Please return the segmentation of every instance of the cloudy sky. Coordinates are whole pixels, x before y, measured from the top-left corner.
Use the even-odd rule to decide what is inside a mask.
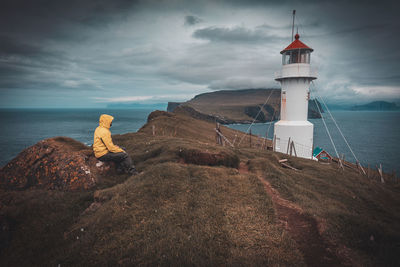
[[[294,1],[287,0],[255,1],[217,1],[147,0],[139,1],[117,0],[35,0],[2,0],[0,11],[0,108],[9,107],[102,107],[110,103],[121,102],[155,103],[187,100],[197,94],[215,90],[253,88],[278,88],[280,84],[274,81],[274,74],[281,66],[280,51],[291,43],[291,10],[297,9],[296,25],[302,41],[314,49],[311,60],[319,76],[314,85],[329,103],[358,103],[373,100],[400,101],[400,5],[393,1],[328,1],[316,0]]]

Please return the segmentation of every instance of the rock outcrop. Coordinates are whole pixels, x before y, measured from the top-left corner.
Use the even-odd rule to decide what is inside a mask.
[[[172,112],[179,106],[184,102],[168,102],[167,110],[168,112]]]
[[[11,190],[25,189],[32,187],[70,191],[87,190],[93,188],[98,182],[100,174],[114,170],[112,164],[105,164],[97,160],[94,156],[91,148],[79,142],[67,137],[56,137],[41,141],[34,145],[24,150],[15,158],[0,170],[0,187],[4,189]]]

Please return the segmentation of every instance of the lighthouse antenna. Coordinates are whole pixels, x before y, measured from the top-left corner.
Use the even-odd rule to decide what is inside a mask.
[[[293,42],[294,31],[294,27],[295,17],[296,10],[293,10],[293,17],[292,28],[291,41]]]

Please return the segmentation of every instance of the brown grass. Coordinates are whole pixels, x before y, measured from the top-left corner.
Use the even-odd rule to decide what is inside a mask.
[[[301,168],[301,172],[295,172],[291,170],[282,168],[277,164],[275,158],[280,154],[273,154],[264,159],[250,160],[250,169],[254,171],[261,171],[266,179],[281,193],[283,197],[299,205],[310,215],[319,219],[322,225],[322,233],[325,238],[336,246],[338,252],[350,248],[355,252],[351,255],[354,261],[362,265],[368,264],[394,266],[398,263],[399,257],[400,225],[396,223],[400,218],[400,201],[398,188],[392,185],[384,185],[379,182],[360,175],[356,172],[346,169],[345,173],[338,169],[336,165],[323,165],[312,161],[295,158],[290,158],[290,164],[297,168]]]
[[[173,163],[163,163],[148,169],[138,177],[129,179],[125,183],[97,193],[100,199],[108,199],[95,213],[84,216],[71,228],[70,242],[77,243],[75,235],[80,236],[79,245],[72,245],[72,250],[75,254],[74,261],[69,263],[112,265],[120,263],[124,265],[140,264],[147,265],[204,265],[239,264],[264,265],[289,264],[295,262],[301,262],[301,258],[290,238],[274,225],[274,214],[271,201],[255,176],[243,176],[233,169],[217,167],[203,167]],[[86,232],[80,232],[81,227]]]
[[[4,249],[1,245],[0,262],[2,266],[43,265],[126,265],[267,265],[300,266],[305,264],[298,245],[278,221],[271,199],[256,175],[261,175],[288,201],[292,202],[317,221],[320,233],[326,242],[330,242],[336,254],[362,265],[396,265],[399,259],[400,228],[398,222],[400,218],[399,188],[388,184],[384,185],[346,169],[344,174],[333,165],[323,165],[313,161],[294,158],[274,152],[251,148],[245,143],[239,148],[223,147],[215,144],[214,124],[175,114],[161,112],[155,116],[137,133],[113,136],[115,143],[124,146],[132,157],[141,175],[126,179],[113,174],[96,191],[77,193],[37,190],[14,192],[0,192],[0,220],[11,222],[13,228],[11,241]],[[291,165],[301,170],[297,172],[282,168],[276,160],[286,157]],[[223,127],[222,131],[231,141],[239,132]],[[240,173],[237,169],[239,161],[247,166],[248,172]],[[156,126],[156,135],[152,136],[152,125]],[[215,161],[220,155],[223,160]]]

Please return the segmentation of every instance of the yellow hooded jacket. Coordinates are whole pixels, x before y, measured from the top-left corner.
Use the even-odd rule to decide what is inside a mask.
[[[106,114],[102,114],[104,115],[101,115],[99,121],[99,125],[96,129],[94,133],[94,139],[93,148],[96,159],[110,152],[116,153],[121,152],[126,152],[118,146],[113,144],[111,136],[111,133],[109,129],[114,118],[111,116]]]

